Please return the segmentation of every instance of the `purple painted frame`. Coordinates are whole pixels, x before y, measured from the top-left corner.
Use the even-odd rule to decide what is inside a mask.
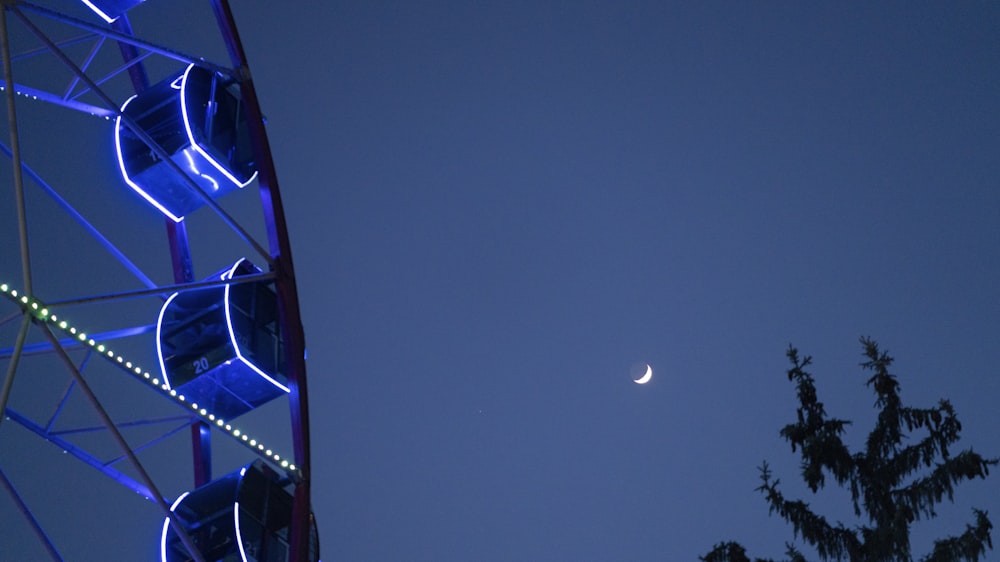
[[[259,174],[258,179],[267,228],[269,246],[274,263],[281,329],[287,348],[289,395],[295,460],[301,474],[301,480],[296,483],[293,501],[290,560],[296,562],[308,562],[309,546],[311,469],[307,388],[304,352],[305,348],[304,331],[302,326],[290,244],[275,168],[258,99],[248,68],[246,57],[228,0],[212,0],[212,5],[234,67],[240,71],[240,86],[248,121]]]

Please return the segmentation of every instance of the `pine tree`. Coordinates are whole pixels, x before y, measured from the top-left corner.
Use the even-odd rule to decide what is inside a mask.
[[[781,429],[780,434],[801,457],[801,477],[814,494],[830,480],[850,491],[854,512],[863,523],[854,527],[831,523],[802,501],[786,499],[766,462],[759,468],[761,484],[757,489],[764,495],[771,514],[776,513],[792,526],[794,536],[814,548],[822,561],[877,562],[912,562],[910,535],[913,522],[936,517],[935,507],[945,499],[952,501],[956,483],[986,476],[998,459],[985,459],[970,448],[953,455],[950,447],[958,441],[961,427],[951,403],[943,399],[933,408],[913,408],[902,405],[899,381],[888,369],[894,360],[870,338],[861,338],[865,359],[861,368],[872,373],[866,384],[876,395],[877,420],[862,451],[852,453],[842,439],[848,421],[829,417],[817,396],[813,378],[806,370],[812,358],[800,358],[798,351],[790,346],[786,354],[792,365],[787,374],[796,386],[798,401],[797,420]],[[973,509],[974,519],[962,534],[935,541],[932,552],[918,559],[922,562],[978,562],[992,546],[990,531],[993,527],[985,511]],[[704,562],[752,562],[739,542],[718,543],[711,552],[700,558]],[[805,556],[791,544],[785,544],[788,562],[806,562]],[[910,445],[904,445],[914,431],[927,434]],[[773,562],[755,557],[754,562]]]

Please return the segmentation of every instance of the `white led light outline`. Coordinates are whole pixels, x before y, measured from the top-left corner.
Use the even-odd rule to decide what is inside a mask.
[[[185,149],[180,152],[185,156],[186,162],[187,160],[189,170],[193,173],[202,176],[195,163],[190,150]]]
[[[186,88],[188,76],[190,72],[196,65],[190,64],[183,74],[180,91],[181,100],[182,118],[190,145],[214,167],[235,185],[240,188],[242,188],[251,183],[258,175],[256,170],[246,182],[241,182],[203,149],[199,145],[194,137],[190,122],[188,115],[186,93]]]
[[[239,551],[242,558],[242,562],[248,562],[243,543],[239,520],[239,501],[234,502],[234,517],[235,537],[236,541],[239,546]],[[244,474],[241,470],[241,476]]]
[[[93,11],[107,23],[112,23],[118,19],[118,17],[113,18],[108,15],[103,11],[98,8],[89,0],[80,0]]]
[[[167,562],[166,549],[166,540],[170,521],[169,517],[165,517],[161,535],[161,562]],[[170,512],[174,513],[179,504],[191,493],[186,491],[179,496],[170,507]]]
[[[182,221],[184,217],[179,217],[171,212],[134,182],[129,175],[126,169],[123,158],[121,147],[121,118],[124,113],[126,106],[135,99],[138,95],[133,95],[124,102],[115,121],[115,145],[118,164],[124,180],[130,187],[148,202],[172,220],[178,223]]]
[[[212,191],[219,191],[219,184],[217,180],[211,176],[201,173],[196,165],[193,157],[191,154],[191,148],[183,149],[182,153],[187,161],[190,170],[195,174],[209,181],[212,185]]]
[[[227,328],[231,342],[236,353],[237,358],[259,375],[286,393],[290,393],[290,389],[276,380],[245,358],[243,357],[233,329],[230,311],[229,297],[232,284],[226,284],[225,288],[224,307],[226,316]],[[237,268],[247,258],[240,258],[226,274],[224,274],[225,279],[231,280]]]
[[[172,389],[172,385],[171,385],[163,357],[163,353],[161,341],[161,334],[164,314],[171,302],[181,293],[175,292],[167,299],[162,307],[158,316],[156,332],[156,341],[158,361],[165,384],[167,384],[168,390]]]

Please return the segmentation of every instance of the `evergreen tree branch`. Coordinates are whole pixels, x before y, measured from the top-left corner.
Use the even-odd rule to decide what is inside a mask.
[[[967,524],[966,530],[962,535],[935,541],[935,545],[932,553],[921,559],[921,562],[957,562],[963,560],[967,562],[979,562],[981,555],[984,561],[987,546],[991,551],[993,547],[990,533],[992,525],[985,512],[974,509],[976,521],[975,525]]]
[[[750,558],[746,554],[745,548],[737,542],[729,541],[715,545],[712,551],[703,556],[698,557],[703,562],[751,562]],[[752,562],[775,562],[772,560],[768,559],[757,558]]]
[[[931,467],[938,456],[945,459],[950,457],[949,446],[958,441],[961,425],[958,421],[953,409],[948,401],[942,400],[937,408],[925,409],[904,408],[900,412],[901,418],[906,424],[909,431],[926,428],[929,434],[919,442],[901,450],[888,460],[885,466],[885,476],[894,480],[888,484],[895,487],[907,477],[922,467]]]
[[[827,419],[825,409],[822,403],[818,401],[813,377],[805,369],[811,362],[811,357],[799,358],[797,349],[790,346],[786,354],[793,366],[787,372],[789,380],[795,382],[800,405],[797,409],[797,422],[786,426],[780,431],[780,435],[791,444],[793,452],[801,447],[802,467],[802,476],[813,492],[825,485],[824,468],[832,475],[839,484],[844,484],[852,477],[854,469],[854,462],[848,449],[841,438],[845,428],[851,422],[838,419]]]
[[[786,543],[786,556],[788,556],[787,562],[808,562],[804,555],[800,552],[790,543]]]
[[[864,348],[864,354],[868,360],[861,363],[862,369],[874,371],[874,375],[865,384],[874,389],[877,396],[875,405],[880,409],[876,425],[870,433],[867,443],[867,456],[871,459],[888,458],[897,451],[902,439],[902,430],[901,401],[899,395],[899,384],[895,376],[889,373],[889,367],[894,360],[885,352],[881,351],[875,341],[864,336],[860,340]]]
[[[892,502],[911,512],[917,519],[921,516],[931,518],[936,516],[934,508],[945,496],[950,502],[953,498],[954,486],[964,480],[971,480],[975,478],[985,478],[989,473],[989,467],[997,464],[999,459],[986,459],[969,449],[937,465],[930,475],[916,480],[906,487],[892,492]]]
[[[869,523],[850,530],[840,523],[833,525],[802,501],[790,501],[784,497],[766,462],[759,468],[762,484],[757,488],[765,497],[771,515],[776,513],[792,526],[794,536],[814,548],[823,561],[878,562],[912,562],[910,542],[911,526],[917,520],[936,517],[935,506],[945,499],[952,501],[956,484],[988,475],[990,467],[1000,464],[1000,459],[985,458],[969,449],[952,456],[950,449],[958,440],[962,427],[950,402],[942,400],[933,408],[913,408],[902,405],[899,380],[888,370],[894,360],[870,338],[861,338],[865,359],[861,366],[872,373],[866,384],[876,392],[877,420],[862,451],[852,454],[841,438],[849,421],[829,417],[818,398],[813,377],[806,370],[812,358],[801,358],[791,345],[786,353],[792,365],[786,374],[795,384],[799,402],[795,422],[782,427],[780,434],[800,454],[803,479],[813,492],[824,486],[827,473],[842,486],[849,485],[855,514]],[[965,533],[936,541],[932,552],[920,562],[978,562],[992,546],[991,536],[992,524],[985,511],[975,510],[975,523],[966,526]],[[750,562],[743,547],[736,542],[720,543],[701,560],[705,562]],[[786,543],[786,562],[805,562],[805,558],[791,543]],[[914,431],[927,432],[919,441],[906,447],[902,444]]]
[[[856,559],[860,561],[883,562],[911,562],[910,533],[909,522],[897,512],[896,516],[886,521],[882,521],[874,527],[862,527],[861,531],[863,542],[863,557]]]
[[[823,560],[840,560],[846,558],[855,561],[862,551],[862,545],[855,533],[840,524],[833,526],[823,517],[814,513],[807,504],[801,501],[787,501],[778,489],[779,480],[771,480],[771,473],[766,461],[760,468],[762,484],[757,489],[765,495],[771,515],[776,513],[792,525],[794,535],[814,547]]]

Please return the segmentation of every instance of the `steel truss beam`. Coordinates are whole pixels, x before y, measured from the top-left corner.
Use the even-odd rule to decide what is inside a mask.
[[[148,56],[158,55],[185,64],[194,64],[229,77],[236,77],[236,73],[231,68],[155,43],[137,38],[128,33],[86,21],[28,2],[14,2],[16,9],[84,31],[84,35],[74,37],[55,43],[57,47],[69,46],[88,40],[97,40],[95,45],[82,67],[85,71],[107,39],[142,52],[94,82],[99,85],[130,70]],[[15,93],[76,111],[104,118],[114,118],[118,113],[117,109],[78,101],[79,97],[94,90],[89,85],[81,90],[75,90],[81,80],[71,73],[69,77],[69,86],[62,92],[48,91],[6,79],[0,81],[0,88],[6,89],[10,84]],[[13,60],[24,60],[43,53],[53,52],[50,46],[18,54]]]

